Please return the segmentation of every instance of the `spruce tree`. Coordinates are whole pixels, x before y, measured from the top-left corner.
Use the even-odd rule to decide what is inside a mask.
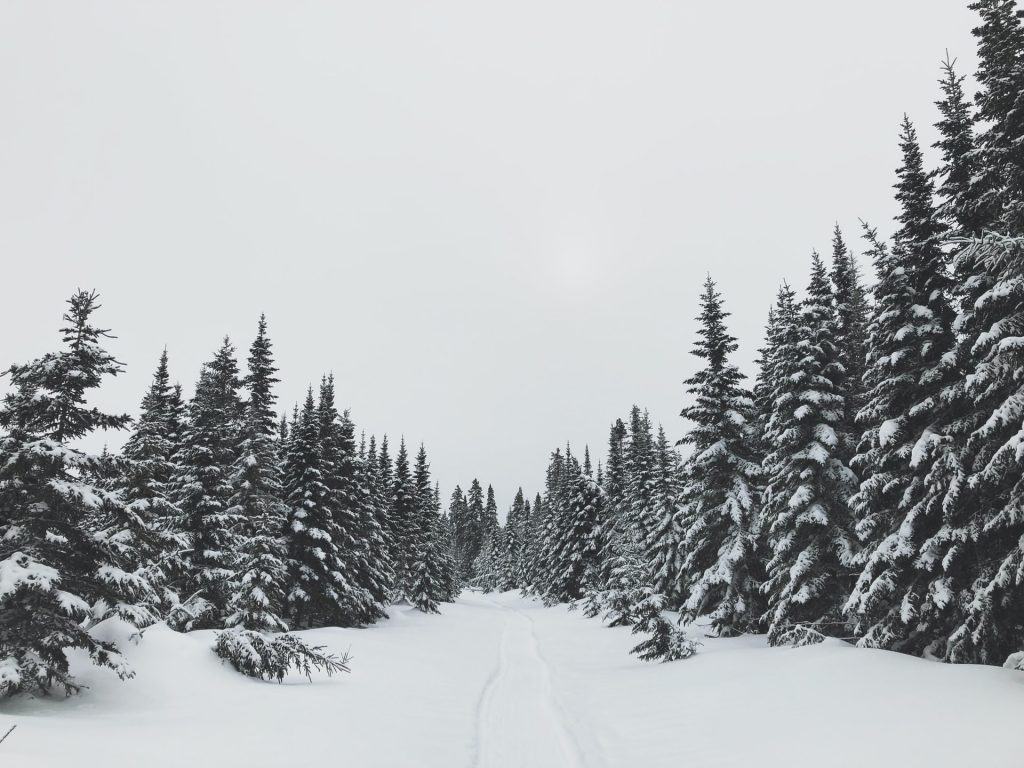
[[[430,476],[430,469],[425,448],[421,443],[415,462],[413,485],[414,489],[414,513],[409,530],[410,561],[409,587],[406,593],[411,604],[423,612],[434,613],[438,612],[437,602],[443,591],[438,537],[439,533],[436,523],[438,510],[435,506],[435,495]]]
[[[292,426],[285,470],[285,486],[288,515],[286,538],[289,563],[289,582],[286,598],[293,627],[310,627],[343,625],[352,619],[346,611],[353,586],[345,577],[336,543],[339,538],[331,506],[331,490],[324,481],[319,418],[313,392],[310,387],[298,419]]]
[[[685,486],[682,493],[687,527],[682,548],[685,558],[682,568],[685,585],[680,591],[687,595],[685,611],[691,619],[701,615],[711,616],[714,631],[725,637],[754,629],[760,614],[759,590],[761,577],[759,542],[760,515],[757,485],[761,476],[755,449],[756,444],[753,396],[742,387],[743,376],[728,358],[738,347],[735,337],[728,333],[725,321],[728,316],[714,282],[708,276],[701,300],[700,331],[692,352],[705,365],[686,382],[693,402],[680,413],[693,425],[681,442],[694,448],[685,466]],[[655,592],[671,596],[677,588],[667,577],[653,585]],[[664,456],[663,433],[659,435],[659,457]]]
[[[249,394],[239,426],[237,456],[229,480],[232,490],[228,514],[237,520],[238,562],[230,585],[231,595],[225,625],[263,632],[287,630],[284,593],[287,574],[285,543],[282,536],[287,515],[275,435],[279,430],[274,409],[276,400],[272,387],[278,382],[265,316],[261,315],[256,337],[250,348],[247,373],[241,383]]]
[[[653,592],[662,596],[666,605],[675,608],[679,607],[685,594],[682,582],[683,550],[683,516],[680,509],[681,495],[681,472],[678,455],[669,444],[663,428],[659,424],[658,433],[653,446],[654,454],[654,488],[642,543],[644,559],[648,565],[648,578],[646,582]]]
[[[187,549],[187,538],[181,530],[182,520],[180,511],[169,498],[169,487],[174,471],[177,433],[180,429],[177,391],[169,382],[167,349],[162,352],[151,384],[142,401],[140,415],[123,448],[117,487],[124,505],[119,515],[110,516],[100,523],[98,536],[126,573],[140,573],[154,590],[145,609],[154,618],[177,604],[180,598],[174,585],[183,575],[182,553]]]
[[[936,191],[939,198],[938,212],[946,224],[964,236],[974,236],[980,234],[981,227],[978,219],[979,206],[972,196],[972,183],[977,163],[975,154],[974,121],[971,103],[964,93],[963,87],[964,77],[956,73],[954,61],[947,56],[942,64],[943,76],[939,84],[944,97],[936,103],[942,118],[936,125],[941,137],[933,146],[941,152],[941,163],[936,175],[940,181]]]
[[[323,481],[329,492],[327,503],[333,520],[334,544],[339,559],[343,585],[340,608],[346,625],[366,625],[384,616],[388,590],[392,577],[389,563],[372,560],[371,551],[379,546],[384,536],[370,509],[369,491],[364,482],[357,454],[354,426],[347,413],[343,416],[337,412],[333,375],[322,378],[317,406],[317,412]]]
[[[838,393],[844,397],[845,405],[843,431],[851,437],[850,447],[854,446],[858,430],[854,421],[863,399],[861,383],[863,377],[866,346],[866,328],[868,320],[867,294],[861,282],[855,257],[845,243],[840,229],[837,223],[833,235],[832,268],[830,274],[833,290],[836,324],[836,342],[839,355],[836,384]]]
[[[975,76],[981,88],[975,98],[978,122],[987,127],[977,135],[975,174],[971,177],[971,199],[976,207],[975,215],[982,228],[1010,235],[1024,235],[1024,34],[1015,0],[977,0],[968,6],[979,13],[982,23],[972,31],[978,40],[979,66]]]
[[[548,549],[550,556],[546,597],[549,602],[571,602],[582,598],[588,586],[586,577],[593,572],[597,554],[593,548],[593,533],[600,516],[601,491],[592,477],[586,474],[567,448],[564,473],[559,480],[559,502],[555,508]]]
[[[5,372],[13,384],[0,409],[0,545],[0,695],[60,688],[69,695],[79,689],[69,672],[65,649],[81,648],[95,664],[111,668],[121,677],[132,676],[114,644],[96,639],[88,630],[96,599],[116,600],[117,575],[103,572],[109,565],[88,526],[88,518],[122,504],[119,496],[94,485],[87,479],[101,460],[74,447],[73,442],[100,429],[123,429],[129,424],[129,416],[105,414],[85,401],[105,377],[117,375],[123,366],[100,346],[109,333],[92,325],[91,315],[98,309],[96,294],[79,290],[70,300],[64,320],[62,349],[25,364],[11,365]]]
[[[395,598],[413,601],[414,566],[418,552],[419,540],[419,526],[416,488],[410,469],[407,449],[403,437],[396,459],[392,487],[392,496],[391,517],[396,530],[395,545]]]
[[[764,523],[771,552],[764,589],[768,604],[769,641],[774,645],[796,642],[809,637],[846,634],[841,605],[850,588],[849,565],[855,549],[851,516],[847,501],[856,485],[856,478],[840,457],[847,451],[840,430],[844,416],[844,403],[835,383],[842,375],[836,345],[836,326],[832,294],[821,258],[814,253],[808,293],[794,324],[788,327],[777,348],[775,364],[779,390],[768,426],[769,441],[776,448],[765,460],[768,479],[764,497]]]
[[[928,477],[936,451],[945,451],[941,435],[935,428],[944,419],[943,394],[960,376],[946,363],[953,341],[947,257],[941,245],[946,230],[934,205],[932,180],[925,170],[915,130],[905,117],[900,136],[903,163],[898,170],[897,197],[901,210],[893,251],[884,248],[869,229],[876,263],[875,309],[869,330],[868,368],[864,377],[868,399],[857,419],[865,430],[853,466],[862,479],[859,492],[851,500],[857,519],[857,532],[863,549],[856,562],[863,568],[846,608],[857,621],[861,645],[921,651],[934,640],[936,617],[947,608],[946,594],[926,589],[937,566],[926,544],[944,524],[941,503],[930,490]]]
[[[241,408],[238,392],[240,384],[234,348],[226,337],[212,360],[203,366],[194,396],[188,407],[188,417],[171,484],[173,500],[181,511],[190,546],[186,554],[187,575],[182,588],[187,601],[197,605],[182,624],[183,628],[192,629],[219,625],[225,616],[230,596],[229,581],[234,577],[238,542],[236,531],[240,518],[229,510],[232,493],[231,470],[237,457],[239,420]]]
[[[462,552],[462,579],[468,583],[475,577],[473,568],[483,543],[484,499],[484,492],[478,480],[474,477],[467,495],[467,512],[461,531],[457,530],[457,534]]]

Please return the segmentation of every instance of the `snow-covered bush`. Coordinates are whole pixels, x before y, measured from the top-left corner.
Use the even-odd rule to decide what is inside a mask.
[[[649,633],[649,637],[635,646],[630,652],[644,661],[671,661],[688,658],[697,652],[698,643],[689,639],[682,628],[668,619],[663,614],[665,596],[658,594],[651,594],[635,606],[635,619],[632,629],[633,634]]]
[[[214,651],[219,657],[231,663],[234,668],[247,676],[282,682],[289,671],[293,669],[300,672],[310,679],[314,669],[325,671],[330,676],[336,673],[351,671],[348,665],[351,657],[347,653],[340,657],[323,651],[324,646],[310,646],[295,635],[285,634],[270,636],[249,630],[237,628],[223,631],[217,634]]]
[[[795,624],[781,630],[776,636],[771,645],[782,646],[801,647],[823,643],[826,636],[811,626],[802,624]]]

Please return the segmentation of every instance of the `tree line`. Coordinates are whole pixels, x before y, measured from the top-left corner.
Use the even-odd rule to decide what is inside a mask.
[[[638,408],[612,426],[604,465],[595,474],[587,452],[581,464],[567,447],[552,454],[543,495],[529,508],[518,500],[503,531],[488,535],[489,547],[508,550],[504,567],[477,569],[488,585],[522,588],[556,602],[580,602],[592,616],[603,612],[612,624],[648,624],[651,603],[679,611],[683,622],[704,618],[720,636],[765,631],[772,645],[813,643],[829,637],[957,662],[1001,663],[1024,647],[1024,163],[1024,32],[1014,0],[978,0],[969,6],[979,14],[977,94],[972,101],[948,55],[939,77],[937,168],[928,169],[914,125],[905,117],[898,133],[902,162],[896,172],[897,228],[888,241],[865,223],[863,234],[876,279],[870,291],[837,225],[828,262],[814,252],[802,296],[783,283],[771,309],[752,387],[730,360],[738,342],[728,331],[723,299],[709,276],[700,295],[699,334],[692,351],[703,365],[687,382],[685,461]],[[662,627],[663,650],[674,635]]]
[[[96,293],[79,291],[68,302],[60,350],[7,370],[12,385],[0,413],[0,693],[53,689],[76,691],[64,650],[81,647],[95,662],[130,676],[118,649],[88,632],[95,624],[115,616],[140,631],[160,620],[181,631],[208,628],[231,630],[218,636],[217,651],[245,672],[280,679],[289,666],[341,669],[345,662],[309,648],[293,635],[267,641],[261,634],[324,626],[365,626],[385,617],[389,604],[403,599],[423,611],[436,612],[439,602],[454,600],[459,590],[450,527],[440,513],[441,502],[423,445],[412,459],[403,439],[393,461],[387,437],[357,441],[350,414],[336,410],[334,377],[326,376],[287,417],[275,415],[277,372],[265,320],[262,316],[242,374],[233,344],[226,338],[200,373],[192,399],[185,403],[180,385],[171,384],[167,351],[163,352],[122,452],[90,456],[74,443],[96,429],[128,429],[129,416],[104,414],[86,403],[88,393],[123,368],[101,345],[108,332],[95,326]]]

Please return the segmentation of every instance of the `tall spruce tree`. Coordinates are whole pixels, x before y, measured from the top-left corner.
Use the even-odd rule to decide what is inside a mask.
[[[821,258],[814,253],[808,291],[795,323],[788,327],[775,352],[779,391],[768,426],[768,438],[775,449],[765,460],[768,481],[764,497],[764,521],[771,553],[763,589],[768,602],[769,641],[774,645],[801,642],[814,636],[846,634],[841,606],[851,584],[849,566],[856,547],[848,501],[857,479],[841,458],[847,450],[841,430],[845,405],[835,383],[843,376],[836,347],[836,325],[832,293]]]
[[[395,545],[395,567],[396,599],[405,599],[413,603],[413,593],[414,570],[419,544],[419,524],[416,486],[410,470],[408,454],[403,437],[396,459],[392,487],[392,496],[391,517],[396,530]]]
[[[978,0],[968,6],[980,14],[981,23],[973,32],[978,41],[979,66],[975,76],[981,88],[975,99],[978,121],[986,127],[978,134],[975,156],[977,164],[970,182],[973,188],[970,193],[978,222],[983,228],[1010,235],[1024,235],[1024,33],[1015,0]]]
[[[759,586],[762,579],[759,546],[760,511],[757,486],[760,476],[752,395],[740,385],[744,377],[729,358],[739,346],[727,329],[722,299],[714,282],[708,276],[701,299],[700,328],[692,353],[705,363],[686,383],[693,402],[680,413],[693,425],[681,442],[694,448],[685,466],[685,486],[682,493],[687,526],[681,550],[685,559],[682,565],[683,587],[674,589],[687,595],[685,610],[691,619],[703,614],[711,617],[713,629],[724,637],[752,630],[760,615]],[[654,584],[655,591],[671,597],[668,585]]]
[[[289,584],[286,596],[292,625],[298,627],[344,625],[352,621],[348,610],[353,585],[345,578],[344,566],[337,549],[338,534],[331,505],[331,490],[324,481],[324,463],[320,437],[321,423],[312,389],[308,389],[298,420],[292,426],[285,469],[285,487],[288,510],[286,537],[289,562]]]
[[[118,591],[117,574],[103,574],[107,565],[86,521],[95,514],[121,505],[120,497],[87,480],[101,460],[74,447],[71,443],[99,429],[123,429],[131,421],[127,415],[106,415],[85,401],[107,376],[117,375],[123,368],[101,345],[110,333],[93,325],[91,316],[98,308],[96,293],[79,291],[71,298],[62,329],[63,348],[26,364],[12,365],[5,372],[13,384],[0,411],[0,507],[0,695],[59,688],[69,695],[80,688],[71,676],[65,649],[81,648],[95,664],[111,668],[121,677],[132,676],[114,644],[96,639],[88,630],[94,602]]]
[[[414,515],[411,522],[408,540],[411,547],[408,598],[413,605],[423,612],[438,613],[438,600],[444,591],[442,584],[443,576],[440,565],[441,554],[438,539],[439,532],[436,523],[439,509],[435,507],[435,495],[430,476],[430,469],[425,448],[421,443],[415,462],[413,483],[414,489]]]
[[[154,617],[162,614],[180,601],[174,585],[183,575],[182,553],[187,549],[187,538],[182,531],[181,512],[169,497],[169,487],[174,471],[174,458],[179,429],[176,393],[169,380],[168,357],[166,348],[161,354],[153,379],[142,401],[140,415],[122,450],[123,460],[116,485],[124,505],[118,513],[101,522],[98,536],[124,572],[141,575],[155,591],[151,594],[142,596],[146,611]]]
[[[274,406],[277,400],[272,388],[278,381],[265,316],[261,315],[256,336],[249,350],[248,371],[241,383],[249,394],[239,426],[237,456],[229,480],[232,490],[228,515],[238,520],[238,562],[230,585],[231,595],[225,625],[261,632],[288,630],[285,620],[285,585],[287,574],[285,543],[282,535],[287,517],[278,453],[275,438],[278,428]]]
[[[187,629],[219,626],[225,617],[230,596],[229,582],[234,577],[238,542],[236,531],[241,519],[231,511],[231,469],[237,457],[239,420],[241,407],[238,391],[240,385],[235,349],[226,337],[212,360],[203,366],[194,396],[188,407],[188,416],[172,482],[172,498],[181,510],[190,545],[186,558],[187,574],[182,588],[187,601],[202,604],[182,626]]]
[[[946,358],[953,345],[950,278],[942,240],[946,230],[935,207],[931,177],[925,170],[915,129],[905,117],[900,136],[903,163],[897,171],[897,199],[901,207],[893,251],[884,248],[869,229],[876,263],[875,310],[869,330],[868,368],[864,377],[868,398],[857,419],[865,430],[853,466],[862,479],[859,492],[851,500],[858,519],[857,530],[863,549],[857,560],[863,569],[846,607],[857,623],[862,645],[920,651],[932,642],[938,615],[947,609],[945,592],[926,589],[937,564],[925,546],[944,524],[941,503],[929,490],[928,476],[936,451],[946,450],[937,426],[943,419],[943,392],[958,376]]]

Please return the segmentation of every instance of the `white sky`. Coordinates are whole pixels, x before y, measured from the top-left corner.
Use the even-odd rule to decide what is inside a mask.
[[[0,5],[0,242],[5,278],[0,306],[0,367],[54,349],[63,301],[78,286],[101,291],[104,307],[98,319],[120,337],[110,346],[129,368],[96,401],[135,412],[162,346],[168,345],[174,374],[190,392],[201,363],[229,333],[243,357],[265,311],[282,374],[281,401],[290,405],[326,370],[335,371],[340,402],[366,430],[425,443],[444,494],[475,477],[494,485],[503,509],[521,483],[530,495],[541,485],[549,451],[568,440],[603,455],[609,423],[637,401],[678,438],[699,289],[707,271],[721,284],[748,375],[777,284],[784,278],[803,288],[812,247],[827,253],[834,221],[855,240],[859,216],[890,232],[898,124],[905,110],[931,144],[939,64],[947,48],[972,70],[974,18],[962,0],[596,2],[592,0],[321,2],[51,2],[7,0]]]

